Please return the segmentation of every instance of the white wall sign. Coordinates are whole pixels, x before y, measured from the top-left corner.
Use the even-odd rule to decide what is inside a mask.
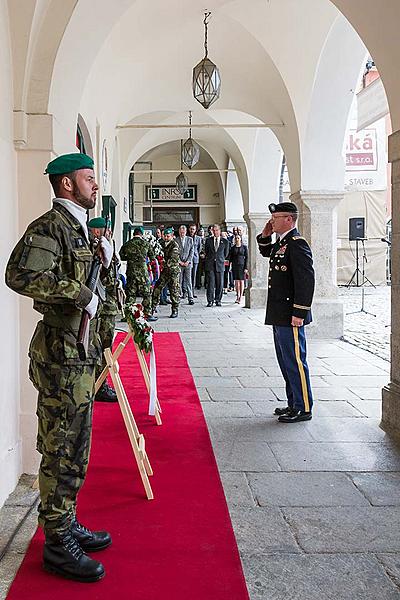
[[[345,154],[346,169],[345,176],[345,189],[351,191],[376,190],[383,190],[387,188],[387,169],[386,140],[385,119],[381,119],[372,126],[357,132],[355,127],[349,130],[347,136]]]

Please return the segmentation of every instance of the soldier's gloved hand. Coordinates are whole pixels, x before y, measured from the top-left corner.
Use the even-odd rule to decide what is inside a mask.
[[[99,250],[103,266],[107,268],[110,266],[113,255],[113,247],[109,241],[103,236],[101,236],[99,242]]]
[[[92,319],[96,314],[98,306],[99,300],[98,296],[96,294],[92,294],[92,298],[88,305],[85,308],[85,309],[89,315],[89,318]]]

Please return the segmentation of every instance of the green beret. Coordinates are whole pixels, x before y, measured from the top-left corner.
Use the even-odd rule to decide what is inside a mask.
[[[135,227],[133,232],[135,236],[136,235],[138,234],[143,235],[144,233],[144,228],[142,226],[139,226]]]
[[[45,174],[50,175],[63,175],[81,169],[93,169],[94,163],[93,159],[88,155],[81,153],[72,153],[68,154],[62,155],[51,161],[46,167]]]
[[[164,228],[163,233],[166,234],[170,234],[174,233],[174,229],[171,227],[166,227],[168,228]]]
[[[102,217],[95,217],[97,218],[92,218],[87,224],[88,228],[105,228],[106,226],[106,219]]]

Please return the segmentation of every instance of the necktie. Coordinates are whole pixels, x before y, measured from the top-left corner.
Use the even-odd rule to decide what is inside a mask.
[[[219,251],[218,250],[219,244],[219,240],[216,236],[214,243],[215,247],[215,252]]]

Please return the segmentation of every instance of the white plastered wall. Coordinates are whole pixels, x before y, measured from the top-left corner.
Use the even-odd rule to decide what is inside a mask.
[[[20,400],[19,381],[19,336],[18,297],[3,285],[0,289],[1,314],[2,320],[0,354],[0,363],[2,372],[0,406],[0,507],[15,486],[21,471],[21,448],[19,428],[19,404]],[[0,0],[0,170],[2,174],[2,234],[0,238],[0,270],[4,273],[7,261],[16,239],[17,231],[17,213],[16,174],[12,124],[12,101],[13,97],[9,31],[8,26],[7,1]]]

